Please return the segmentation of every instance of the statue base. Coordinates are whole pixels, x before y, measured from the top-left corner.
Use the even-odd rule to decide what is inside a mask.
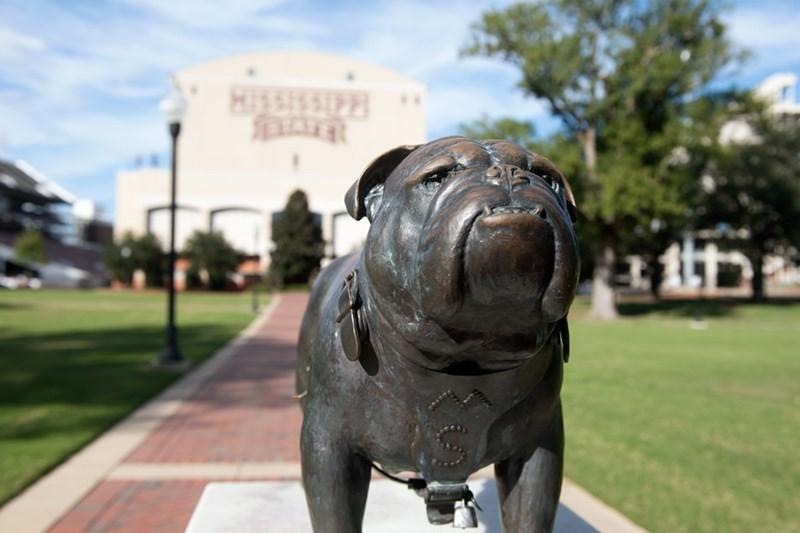
[[[213,482],[206,486],[186,529],[186,533],[219,533],[224,532],[253,533],[267,531],[274,533],[288,533],[311,532],[311,528],[304,494],[300,481],[268,481],[264,482]],[[403,485],[387,480],[373,479],[370,486],[363,527],[364,532],[379,531],[383,533],[406,533],[410,531],[440,533],[453,530],[450,526],[435,526],[428,523],[425,501]],[[494,480],[490,479],[473,479],[469,484],[482,511],[477,513],[479,527],[463,530],[469,532],[501,533],[501,529]],[[561,503],[554,528],[556,532],[585,533],[598,531]]]

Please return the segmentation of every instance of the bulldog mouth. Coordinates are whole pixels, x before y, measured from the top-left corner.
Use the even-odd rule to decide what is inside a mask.
[[[511,214],[526,214],[538,216],[543,219],[546,219],[546,212],[541,206],[529,207],[509,205],[493,206],[485,205],[482,212],[484,217],[489,217],[494,215]]]

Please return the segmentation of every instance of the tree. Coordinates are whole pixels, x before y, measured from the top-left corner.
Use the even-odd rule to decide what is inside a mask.
[[[39,230],[27,229],[19,234],[14,243],[14,255],[20,260],[33,263],[42,263],[47,260],[45,248],[45,240],[43,235]]]
[[[514,142],[531,150],[535,143],[535,129],[534,124],[530,121],[522,121],[512,118],[503,117],[505,118],[492,119],[487,115],[484,114],[481,118],[471,123],[465,124],[461,124],[459,128],[462,134],[467,137],[477,139],[502,139]]]
[[[133,261],[137,269],[141,269],[145,275],[146,285],[150,287],[160,287],[164,286],[164,275],[166,263],[166,258],[159,239],[153,234],[145,234],[133,241],[132,254]]]
[[[724,232],[728,244],[743,252],[753,267],[752,299],[759,300],[765,299],[763,268],[767,254],[795,255],[800,247],[800,227],[797,223],[800,218],[800,124],[796,117],[781,117],[770,112],[765,104],[751,95],[733,95],[721,109],[712,125],[716,130],[707,149],[703,200],[698,214],[700,224],[729,230]],[[730,131],[740,132],[731,136]]]
[[[159,240],[155,235],[149,234],[136,238],[131,232],[126,232],[121,239],[114,241],[105,248],[104,254],[105,264],[115,279],[127,285],[131,284],[135,272],[141,269],[145,274],[147,286],[159,286],[163,285],[164,255]]]
[[[309,210],[307,198],[304,192],[296,189],[290,196],[283,211],[274,221],[272,231],[272,238],[275,244],[275,248],[271,255],[269,278],[278,284],[299,283],[307,283],[314,272],[319,268],[320,262],[324,254],[324,244],[320,227],[315,223],[313,215]]]
[[[241,255],[225,238],[221,232],[204,232],[196,230],[187,241],[184,253],[191,262],[191,270],[195,272],[205,271],[207,275],[209,288],[213,290],[225,289],[228,273],[234,270],[241,263]]]
[[[678,145],[684,102],[736,56],[727,38],[717,5],[709,0],[666,0],[662,2],[641,2],[634,0],[551,0],[533,4],[519,3],[502,10],[489,10],[473,28],[473,40],[463,53],[501,58],[521,69],[520,87],[526,94],[546,100],[552,113],[562,121],[567,136],[580,143],[586,180],[580,210],[598,237],[592,241],[593,271],[592,314],[602,318],[615,318],[614,267],[621,240],[637,226],[644,227],[653,219],[664,219],[686,211],[686,206],[665,163]]]
[[[132,257],[133,244],[135,239],[131,233],[127,231],[121,239],[113,241],[106,246],[104,250],[104,258],[106,266],[111,273],[114,279],[127,285],[132,283],[134,273],[137,268]]]

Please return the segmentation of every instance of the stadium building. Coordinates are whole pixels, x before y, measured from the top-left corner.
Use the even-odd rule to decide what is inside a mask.
[[[360,246],[369,224],[352,220],[344,211],[343,194],[373,158],[396,145],[424,143],[426,128],[426,90],[423,84],[384,68],[329,54],[290,52],[241,54],[189,67],[174,75],[187,101],[188,107],[178,143],[176,246],[180,249],[193,230],[220,231],[236,249],[258,258],[258,271],[265,269],[271,246],[271,221],[281,212],[292,190],[301,189],[308,195],[310,206],[322,226],[328,258],[342,255]],[[151,167],[120,171],[116,177],[115,235],[155,233],[166,246],[169,226],[169,169]]]

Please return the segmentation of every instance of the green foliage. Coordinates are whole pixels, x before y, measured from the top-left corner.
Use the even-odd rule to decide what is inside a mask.
[[[130,286],[136,268],[131,257],[132,251],[132,243],[135,237],[130,233],[126,233],[121,239],[113,241],[106,246],[104,250],[104,260],[107,268],[112,275],[113,279]]]
[[[114,279],[126,284],[131,284],[135,270],[142,270],[145,274],[147,286],[163,286],[164,256],[159,240],[155,235],[149,234],[137,237],[128,231],[118,240],[110,244],[105,248],[104,255],[105,262]]]
[[[138,267],[144,271],[147,285],[160,287],[164,285],[165,260],[164,253],[158,238],[152,234],[146,234],[137,239],[133,248],[133,258]]]
[[[519,3],[505,9],[488,11],[473,28],[472,43],[463,50],[465,54],[498,57],[519,67],[522,76],[520,86],[527,94],[547,100],[553,113],[560,117],[573,133],[581,133],[607,122],[637,117],[649,129],[659,129],[669,111],[667,104],[675,103],[710,80],[733,56],[715,3],[703,0],[671,0],[653,3],[630,0],[551,0],[537,3]]]
[[[35,263],[43,263],[47,260],[45,248],[45,240],[43,234],[37,230],[29,229],[20,233],[17,237],[14,244],[14,254],[20,261]]]
[[[742,55],[735,52],[726,35],[717,3],[705,0],[667,0],[663,2],[641,2],[634,0],[552,0],[534,3],[519,3],[504,9],[488,11],[473,27],[472,41],[462,53],[500,58],[520,68],[520,88],[530,96],[546,100],[552,113],[563,121],[566,136],[581,147],[583,170],[573,176],[584,181],[574,187],[582,191],[578,199],[582,217],[592,226],[597,238],[591,242],[595,257],[603,257],[603,250],[623,251],[629,247],[669,242],[693,204],[693,176],[674,151],[685,142],[686,102],[726,65]]]
[[[796,223],[800,216],[800,124],[795,117],[781,117],[772,114],[765,104],[748,94],[729,94],[705,105],[714,110],[713,119],[703,124],[708,134],[698,148],[706,163],[702,201],[698,207],[698,223],[705,226],[726,228],[725,237],[748,257],[754,268],[753,297],[760,300],[763,296],[763,261],[766,254],[794,255],[800,246],[800,226]],[[722,139],[718,132],[734,124],[748,132],[744,139]]]
[[[461,135],[475,139],[502,139],[512,141],[522,146],[530,147],[535,143],[535,129],[534,124],[530,121],[521,121],[511,118],[506,118],[492,119],[487,115],[484,114],[480,119],[468,124],[462,124],[460,127]]]
[[[190,277],[204,271],[207,275],[209,288],[213,290],[225,289],[228,272],[234,271],[241,261],[241,256],[220,232],[204,232],[197,230],[188,239],[185,248],[185,255],[191,262]]]
[[[306,283],[319,267],[320,262],[324,254],[324,244],[320,227],[314,221],[313,214],[309,211],[307,198],[304,192],[296,189],[290,196],[283,212],[273,221],[272,236],[275,246],[271,256],[271,262],[268,277],[273,284],[282,285],[293,283]]]

